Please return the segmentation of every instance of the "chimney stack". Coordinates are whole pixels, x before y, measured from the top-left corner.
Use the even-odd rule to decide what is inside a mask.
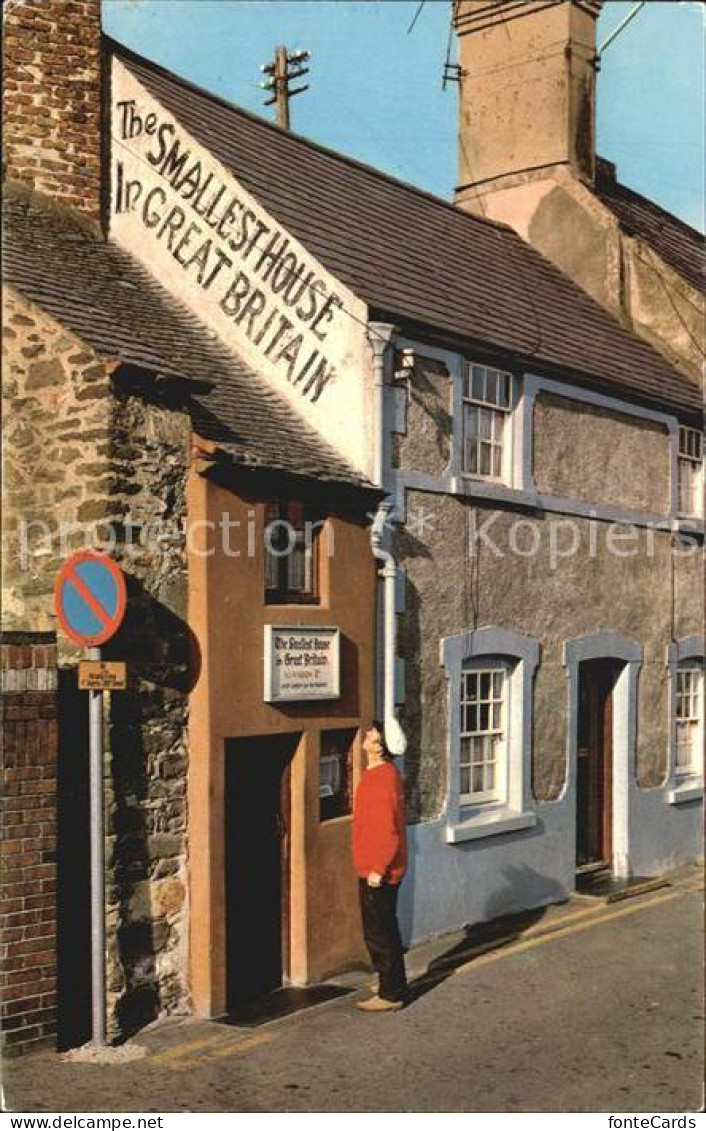
[[[6,0],[4,7],[3,175],[73,208],[100,223],[101,212],[101,0]]]
[[[549,176],[561,166],[588,185],[592,185],[595,173],[595,126],[596,22],[603,0],[457,0],[454,9],[461,67],[459,181],[456,200],[461,206],[481,210],[483,195],[522,181]]]

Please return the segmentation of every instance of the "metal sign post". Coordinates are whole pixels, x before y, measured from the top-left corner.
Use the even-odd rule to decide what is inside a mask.
[[[89,690],[89,768],[91,825],[90,834],[92,994],[92,1023],[93,1043],[98,1049],[106,1046],[105,965],[105,874],[104,808],[103,688],[115,687],[114,671],[103,674],[100,645],[115,635],[123,620],[126,604],[125,579],[119,567],[105,555],[81,550],[64,563],[55,581],[55,611],[63,630],[76,644],[88,646],[88,658],[99,668]]]
[[[105,977],[105,890],[104,873],[105,863],[104,840],[104,764],[103,741],[103,690],[90,690],[89,696],[90,811],[91,815],[90,842],[91,924],[92,980],[92,1025],[93,1043],[98,1047],[104,1046],[106,1041]],[[89,648],[89,659],[100,661],[101,649]]]

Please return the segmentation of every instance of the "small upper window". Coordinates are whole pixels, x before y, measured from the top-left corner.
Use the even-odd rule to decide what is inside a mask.
[[[686,516],[699,516],[703,511],[703,435],[699,429],[680,425],[679,432],[679,460],[678,475],[679,497],[679,512]]]
[[[353,749],[356,730],[334,730],[321,732],[321,750],[319,766],[319,815],[321,822],[349,814],[352,810]]]
[[[267,603],[318,603],[319,597],[318,566],[319,562],[319,535],[324,522],[311,512],[300,501],[268,502],[265,509],[264,553],[265,561],[265,590]]]
[[[511,414],[513,399],[513,378],[510,373],[478,364],[468,364],[464,377],[463,416],[463,470],[465,474],[498,481],[509,481],[511,469]]]
[[[459,791],[461,803],[469,803],[505,800],[506,703],[506,673],[504,668],[495,668],[463,670],[461,685],[461,718],[459,772]]]
[[[700,777],[702,770],[701,762],[703,754],[701,737],[703,714],[703,670],[692,663],[680,665],[677,669],[676,700],[676,742],[674,772],[678,782],[689,778]]]

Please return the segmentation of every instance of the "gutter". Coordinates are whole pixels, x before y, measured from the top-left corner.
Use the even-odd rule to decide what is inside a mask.
[[[371,548],[373,555],[382,565],[378,573],[383,583],[382,647],[378,649],[378,671],[382,661],[382,718],[385,742],[392,754],[400,756],[406,752],[407,740],[397,719],[395,710],[396,656],[396,608],[397,564],[387,545],[394,515],[394,506],[386,499],[379,504],[371,529]],[[373,356],[373,482],[380,488],[384,487],[386,446],[385,355],[396,328],[389,324],[369,323],[368,338],[371,344]]]

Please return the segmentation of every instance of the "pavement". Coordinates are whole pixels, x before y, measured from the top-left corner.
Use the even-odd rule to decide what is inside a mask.
[[[703,872],[693,867],[635,887],[624,899],[579,895],[559,907],[445,937],[409,952],[407,966],[413,982],[412,1002],[400,1013],[370,1016],[353,1008],[369,985],[370,975],[349,975],[336,982],[349,993],[276,1020],[233,1025],[191,1018],[174,1018],[152,1025],[133,1040],[145,1053],[138,1059],[107,1063],[80,1062],[47,1050],[5,1063],[5,1110],[30,1113],[315,1112],[694,1112],[702,1109],[704,1068]]]

